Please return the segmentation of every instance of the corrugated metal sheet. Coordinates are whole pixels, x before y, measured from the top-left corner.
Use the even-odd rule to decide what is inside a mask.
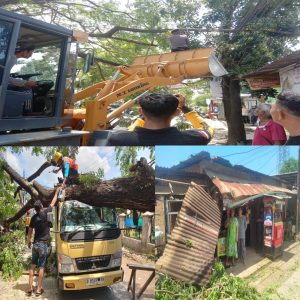
[[[252,73],[243,76],[244,78],[265,75],[272,73],[278,73],[281,68],[284,68],[293,64],[298,64],[300,60],[300,51],[298,50],[284,57],[269,64],[265,65],[261,68]]]
[[[261,194],[269,192],[281,192],[291,194],[293,194],[293,192],[285,188],[270,185],[254,183],[242,183],[232,182],[221,180],[218,178],[213,178],[212,180],[215,185],[217,186],[223,197],[229,199],[233,201],[237,201],[247,197],[259,194]]]
[[[221,212],[218,204],[201,186],[191,183],[183,201],[182,206],[177,218],[175,226],[168,241],[163,254],[157,262],[156,267],[157,271],[170,276],[178,280],[193,284],[202,285],[207,284],[212,270],[214,255],[218,237],[221,220]]]

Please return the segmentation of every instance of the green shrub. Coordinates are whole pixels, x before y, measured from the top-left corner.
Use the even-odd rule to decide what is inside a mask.
[[[156,283],[156,294],[155,299],[160,300],[167,300],[176,299],[180,300],[191,299],[200,300],[204,299],[209,300],[223,300],[227,299],[236,300],[259,300],[261,299],[268,300],[268,297],[263,296],[255,289],[249,286],[247,282],[239,277],[227,274],[223,265],[221,262],[215,262],[212,275],[210,279],[208,287],[202,287],[198,288],[194,286],[176,281],[167,276],[163,276],[158,279]]]
[[[4,279],[8,279],[12,278],[16,279],[22,275],[23,269],[23,255],[25,251],[24,233],[19,230],[12,232],[10,232],[0,237],[0,269],[2,272],[2,276]]]

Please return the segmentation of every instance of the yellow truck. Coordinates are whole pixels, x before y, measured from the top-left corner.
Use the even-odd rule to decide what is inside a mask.
[[[58,285],[61,290],[78,290],[109,286],[123,280],[123,271],[121,266],[122,258],[122,253],[121,234],[115,209],[103,207],[100,208],[87,205],[75,200],[69,200],[65,202],[60,202],[54,210],[54,222],[53,230],[55,234],[55,243],[57,259],[58,275]]]

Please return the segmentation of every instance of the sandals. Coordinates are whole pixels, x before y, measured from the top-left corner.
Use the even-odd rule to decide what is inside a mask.
[[[35,294],[36,296],[37,297],[41,296],[44,292],[44,290],[45,289],[41,288],[40,292],[35,291],[37,292]]]
[[[26,293],[26,294],[28,297],[32,296],[33,290],[31,289],[30,291],[29,289]]]

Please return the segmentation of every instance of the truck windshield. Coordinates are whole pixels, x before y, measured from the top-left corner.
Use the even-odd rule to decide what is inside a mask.
[[[99,208],[84,204],[80,202],[74,200],[72,201],[68,201],[63,204],[61,214],[61,232],[97,231],[115,229],[117,228],[117,220],[115,211],[109,208],[103,207]]]

